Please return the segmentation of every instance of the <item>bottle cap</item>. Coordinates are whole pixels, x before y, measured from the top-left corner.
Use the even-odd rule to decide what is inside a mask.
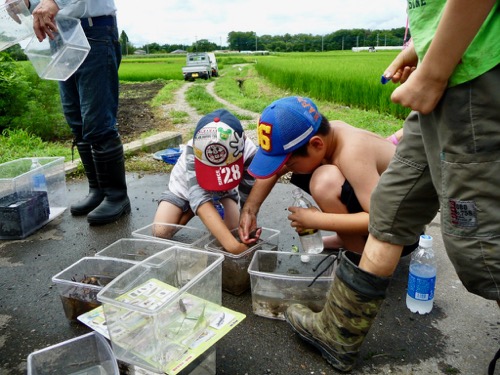
[[[433,240],[431,236],[425,234],[420,236],[419,245],[419,246],[427,248],[432,247],[432,242]]]

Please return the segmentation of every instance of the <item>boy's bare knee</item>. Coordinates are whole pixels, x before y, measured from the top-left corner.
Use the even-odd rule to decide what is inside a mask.
[[[153,223],[152,232],[153,236],[155,237],[167,239],[171,239],[175,234],[178,230],[178,228],[176,227],[169,226],[168,224],[162,223]]]
[[[345,182],[345,178],[338,168],[333,165],[323,165],[315,170],[310,181],[310,188],[311,194],[323,211],[327,212],[330,210],[325,210],[326,207],[330,207],[340,201],[340,195],[343,183]]]

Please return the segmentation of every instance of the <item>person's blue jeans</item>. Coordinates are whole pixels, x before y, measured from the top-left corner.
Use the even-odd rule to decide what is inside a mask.
[[[113,139],[119,136],[116,125],[119,91],[118,69],[121,61],[121,50],[118,38],[118,30],[116,26],[101,26],[85,27],[84,30],[91,47],[90,51],[85,60],[75,73],[66,81],[60,83],[60,94],[64,115],[77,141],[82,140],[91,143],[99,143],[107,139]]]

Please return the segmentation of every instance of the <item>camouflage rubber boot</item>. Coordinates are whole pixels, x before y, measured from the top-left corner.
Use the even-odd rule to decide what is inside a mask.
[[[285,314],[286,320],[300,337],[320,350],[323,356],[331,366],[340,371],[346,372],[352,369],[360,348],[377,314],[385,296],[385,291],[389,282],[390,278],[383,278],[367,273],[356,266],[355,256],[359,259],[359,255],[348,252],[342,252],[334,280],[330,290],[323,310],[318,313],[314,313],[306,306],[298,304],[290,305]]]

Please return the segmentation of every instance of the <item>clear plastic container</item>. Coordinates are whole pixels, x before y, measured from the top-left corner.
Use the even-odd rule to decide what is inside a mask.
[[[213,345],[182,370],[176,374],[178,375],[216,375],[216,345]],[[158,373],[156,371],[154,372],[140,368],[137,366],[128,364],[120,361],[119,365],[122,371],[122,373],[130,375],[155,375]]]
[[[44,79],[64,81],[68,79],[80,66],[87,56],[90,50],[90,46],[84,32],[79,19],[70,17],[60,16],[56,16],[56,23],[59,32],[54,33],[54,39],[52,40],[47,37],[40,43],[35,35],[33,36],[24,51],[40,77]]]
[[[315,312],[321,311],[326,301],[326,297],[334,277],[336,262],[332,264],[333,259],[327,259],[329,255],[321,254],[309,254],[310,261],[306,263],[302,261],[300,253],[267,251],[259,250],[255,253],[248,269],[251,280],[252,304],[253,313],[266,318],[284,320],[284,313],[290,304],[297,303],[305,305]]]
[[[32,17],[23,0],[11,0],[0,4],[0,51],[10,47],[26,39],[31,38],[34,34]]]
[[[40,165],[31,170],[34,158],[27,157],[0,164],[0,223],[0,239],[23,239],[50,221],[61,215],[67,209],[67,192],[63,157],[40,157],[36,158]],[[44,191],[37,191],[36,176],[44,175]]]
[[[118,240],[95,254],[97,256],[111,257],[114,258],[123,259],[140,262],[149,257],[172,246],[171,244],[166,243],[163,241],[157,241],[138,238],[123,238]]]
[[[223,255],[200,250],[177,246],[172,247],[148,258],[126,271],[101,290],[98,295],[98,299],[102,304],[113,350],[118,360],[152,371],[163,372],[180,360],[189,348],[209,326],[215,307],[220,308],[222,299],[221,280],[221,266]]]
[[[223,254],[225,258],[222,267],[222,289],[234,295],[239,295],[246,291],[250,288],[250,276],[248,273],[248,267],[256,251],[260,250],[277,251],[279,244],[279,237],[280,231],[278,230],[263,227],[260,238],[258,243],[239,254],[233,254],[226,251],[222,246],[219,241],[212,236],[210,240],[205,246],[205,250]],[[238,229],[234,229],[230,232],[238,239]]]
[[[31,353],[28,357],[27,362],[27,375],[63,374],[116,375],[120,374],[116,359],[107,341],[100,335],[94,332],[86,334]]]
[[[87,312],[101,305],[96,296],[105,286],[122,273],[138,263],[128,260],[104,257],[84,257],[79,260],[59,273],[52,277],[52,281],[57,285],[62,303],[67,319],[73,321],[77,321],[78,316]]]
[[[164,241],[174,245],[188,246],[189,247],[203,249],[211,234],[205,229],[201,229],[189,226],[175,224],[159,223],[153,223],[132,232],[132,236],[136,238],[151,239]]]

